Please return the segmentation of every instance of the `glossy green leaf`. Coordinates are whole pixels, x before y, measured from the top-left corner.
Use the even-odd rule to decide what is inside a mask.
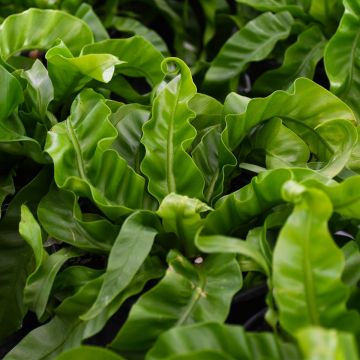
[[[34,254],[35,263],[35,267],[33,273],[37,271],[43,262],[47,258],[47,254],[43,247],[42,233],[39,225],[29,209],[26,205],[22,205],[20,211],[21,215],[21,219],[19,225],[19,232],[21,236],[27,243],[31,247]]]
[[[71,53],[62,41],[61,43],[47,51],[46,56],[50,76],[55,88],[55,97],[58,99],[80,90],[87,83],[92,79],[93,79],[106,83],[110,81],[115,71],[115,65],[123,63],[116,57],[110,54],[92,54],[82,55],[78,57],[73,57]]]
[[[315,19],[319,21],[327,27],[329,32],[331,31],[331,35],[335,31],[337,26],[340,19],[343,14],[344,9],[343,0],[311,0],[311,6],[309,10],[309,14]]]
[[[178,355],[181,360],[180,355],[184,355],[184,360],[186,354],[193,354],[197,356],[200,351],[210,350],[218,352],[220,357],[217,359],[233,359],[250,360],[257,359],[261,360],[300,359],[300,355],[294,346],[283,342],[272,333],[246,333],[242,327],[208,322],[209,323],[196,324],[172,329],[161,336],[147,355],[145,359],[149,360],[172,359],[172,356]]]
[[[306,186],[311,187],[315,187],[326,193],[326,194],[331,200],[334,211],[346,217],[360,219],[360,208],[359,210],[360,198],[357,189],[360,184],[360,176],[354,176],[344,180],[342,183],[334,183],[330,186],[326,186],[323,184],[309,179],[309,180],[305,182]]]
[[[201,171],[205,181],[204,198],[209,203],[220,196],[223,192],[228,175],[230,171],[237,163],[236,159],[229,149],[225,145],[218,128],[214,126],[205,133],[200,142],[191,153],[195,163]]]
[[[274,250],[273,263],[273,274],[274,296],[279,309],[279,318],[281,326],[289,332],[294,332],[308,325],[319,325],[353,331],[359,330],[359,317],[357,313],[346,309],[346,302],[349,296],[349,288],[341,282],[341,275],[344,268],[344,257],[341,251],[334,242],[329,232],[327,223],[332,211],[332,206],[328,197],[318,189],[307,189],[292,180],[284,184],[283,191],[284,199],[294,203],[294,209],[281,230]]]
[[[86,3],[82,3],[77,10],[75,14],[75,16],[83,20],[89,26],[93,33],[95,42],[101,41],[109,38],[109,36],[103,24],[94,11],[90,5]]]
[[[322,59],[327,41],[320,28],[316,26],[312,26],[301,33],[296,42],[286,49],[282,65],[277,69],[268,71],[257,78],[253,86],[253,91],[258,94],[265,95],[280,89],[287,90],[298,77],[306,77],[312,79],[318,62]]]
[[[109,350],[100,347],[92,346],[81,346],[81,347],[67,351],[56,358],[56,360],[71,360],[75,359],[80,360],[124,360],[124,358]]]
[[[144,179],[135,173],[117,153],[109,148],[116,137],[118,133],[109,120],[110,110],[104,102],[103,97],[88,88],[80,93],[73,103],[70,117],[65,121],[57,125],[49,132],[45,148],[54,161],[55,173],[55,180],[58,187],[73,191],[77,194],[91,198],[102,211],[110,218],[116,220],[122,215],[130,213],[133,209],[142,208],[144,196]]]
[[[245,225],[255,218],[271,208],[284,202],[281,194],[281,190],[284,183],[289,180],[303,181],[309,178],[314,178],[322,182],[328,183],[329,179],[318,174],[317,172],[306,169],[276,169],[261,173],[252,179],[251,183],[228,195],[218,200],[215,206],[215,210],[207,216],[204,230],[204,234],[230,234],[238,229],[241,225]]]
[[[137,104],[127,104],[122,106],[114,113],[110,116],[110,120],[119,133],[112,146],[127,162],[137,173],[140,173],[140,164],[145,151],[140,141],[142,136],[142,127],[147,120],[149,120],[150,114],[149,108],[145,106]]]
[[[38,49],[45,50],[50,48],[59,38],[63,41],[73,54],[78,54],[84,45],[88,44],[93,42],[93,36],[89,27],[81,20],[73,16],[61,11],[36,9],[32,8],[27,10],[20,14],[11,15],[1,24],[0,31],[0,55],[5,60],[14,55],[18,52],[24,50]]]
[[[339,332],[335,330],[329,330],[319,327],[306,327],[296,333],[296,337],[303,354],[303,360],[317,360],[321,359],[334,360],[357,360],[359,357],[355,340],[352,334],[343,332]]]
[[[279,90],[264,98],[254,98],[249,101],[246,109],[243,113],[226,116],[226,127],[223,137],[226,143],[231,149],[235,149],[242,141],[252,128],[274,117],[280,117],[285,125],[293,131],[307,143],[312,153],[316,154],[319,163],[317,167],[321,169],[322,174],[332,177],[341,171],[349,160],[357,139],[357,132],[353,125],[355,120],[353,113],[349,107],[338,98],[317,84],[306,78],[298,78],[288,92]]]
[[[42,198],[38,206],[37,215],[42,226],[51,237],[71,245],[77,248],[95,252],[99,252],[108,253],[112,246],[119,231],[119,226],[113,224],[109,221],[99,216],[91,219],[86,218],[86,214],[82,214],[76,196],[71,192],[60,190],[53,186],[48,194]]]
[[[23,300],[23,293],[26,279],[30,271],[31,249],[21,237],[18,232],[18,228],[20,219],[20,207],[26,201],[27,205],[32,208],[36,205],[39,200],[46,192],[49,184],[51,180],[48,171],[44,170],[26,186],[20,191],[16,195],[10,204],[6,214],[0,224],[0,287],[2,296],[0,298],[0,321],[2,325],[0,328],[0,338],[3,339],[21,326],[23,316],[25,315],[25,308]]]
[[[17,79],[4,68],[5,67],[0,66],[0,81],[5,91],[2,91],[0,97],[0,123],[4,124],[3,120],[10,116],[10,115],[18,106],[24,100],[23,93],[21,86]]]
[[[82,51],[82,55],[93,54],[111,54],[119,58],[123,63],[117,66],[116,71],[119,73],[132,77],[145,77],[149,81],[150,85],[154,86],[160,83],[164,76],[161,70],[161,63],[164,58],[162,54],[149,42],[142,37],[138,36],[136,36],[126,39],[112,39],[106,40],[90,45],[84,47]]]
[[[65,262],[69,259],[80,256],[79,252],[71,248],[64,248],[49,256],[44,255],[41,265],[28,277],[24,291],[24,302],[31,310],[35,312],[38,318],[41,319],[46,309],[46,307],[55,277]]]
[[[78,265],[73,265],[67,267],[57,274],[54,284],[50,295],[60,301],[64,300],[68,297],[73,295],[89,282],[101,276],[104,272],[104,270],[94,269],[86,266]]]
[[[248,242],[240,239],[229,237],[217,235],[209,236],[203,236],[199,235],[196,239],[195,245],[202,251],[206,253],[224,253],[239,254],[250,258],[259,266],[261,270],[265,275],[270,276],[270,270],[268,265],[265,259],[255,246]]]
[[[360,264],[360,252],[358,244],[354,241],[350,241],[344,245],[341,249],[344,255],[345,261],[345,266],[342,275],[342,281],[347,285],[352,286],[356,286],[360,279],[360,270],[359,272]]]
[[[145,39],[149,42],[152,43],[155,48],[159,50],[162,54],[167,55],[169,51],[165,42],[154,30],[152,30],[139,21],[128,17],[123,17],[117,16],[113,18],[113,20],[110,26],[119,31],[143,37]]]
[[[310,152],[306,143],[294,132],[283,125],[283,121],[279,118],[272,118],[264,124],[254,136],[253,145],[255,149],[263,149],[265,152],[265,163],[267,169],[286,167],[303,166],[305,167],[310,157]]]
[[[163,226],[166,232],[171,232],[175,233],[183,245],[183,249],[186,255],[190,257],[196,255],[197,251],[194,245],[195,236],[198,230],[202,227],[204,220],[201,216],[202,213],[212,210],[209,206],[199,200],[171,193],[165,197],[161,203],[157,213],[161,217]]]
[[[47,115],[48,107],[50,103],[54,98],[54,88],[46,68],[39,60],[36,60],[33,65],[29,70],[23,72],[21,76],[26,79],[28,84],[24,93],[25,97],[26,103],[31,106],[30,112],[35,113],[49,128],[51,124],[47,120]]]
[[[194,117],[194,113],[189,109],[188,102],[196,94],[196,88],[193,82],[189,68],[179,58],[167,58],[162,64],[163,73],[169,73],[169,66],[173,64],[180,73],[159,91],[153,103],[151,119],[144,125],[142,142],[147,150],[141,165],[141,170],[149,179],[148,191],[160,201],[168,194],[172,192],[202,199],[202,192],[204,184],[200,171],[186,151],[196,135],[196,131],[189,121]]]
[[[2,66],[0,66],[0,82],[6,91],[2,91],[0,97],[0,149],[5,152],[16,155],[24,155],[29,157],[40,163],[46,163],[48,162],[43,153],[40,145],[37,141],[30,137],[26,136],[26,132],[23,124],[16,114],[14,118],[9,118],[10,115],[14,113],[16,109],[24,100],[23,92],[19,81]]]
[[[223,322],[228,314],[232,297],[242,284],[240,269],[234,257],[230,255],[215,255],[207,257],[202,264],[194,265],[178,253],[171,251],[168,256],[169,267],[165,276],[157,285],[140,298],[130,311],[129,317],[112,343],[111,347],[130,359],[143,355],[163,332],[171,328],[203,321],[214,321]],[[222,291],[218,292],[220,287]]]
[[[247,23],[244,27],[229,38],[211,64],[205,76],[203,88],[209,93],[216,94],[218,98],[224,97],[224,85],[243,72],[248,64],[255,61],[259,61],[267,57],[275,45],[279,40],[286,39],[289,35],[293,21],[292,16],[287,12],[282,12],[275,15],[269,12],[259,16],[253,20]],[[225,86],[225,89],[230,89]]]
[[[194,125],[198,132],[209,127],[218,125],[222,124],[223,106],[221,103],[212,97],[205,94],[197,93],[188,103],[190,109],[195,112],[196,116],[191,122],[193,126]]]
[[[339,26],[336,32],[329,42],[326,48],[324,57],[326,72],[330,82],[332,92],[349,104],[356,114],[359,121],[360,112],[360,108],[357,100],[360,95],[359,91],[360,85],[360,77],[358,55],[360,34],[359,30],[360,20],[360,4],[354,0],[344,0],[345,12],[342,18]]]
[[[127,287],[146,258],[149,254],[156,236],[160,228],[160,223],[157,217],[153,214],[149,212],[136,212],[126,219],[112,247],[109,255],[107,267],[103,283],[96,300],[88,312],[82,316],[82,320],[89,320],[100,314],[106,306],[110,304],[118,294],[122,292]]]
[[[269,11],[277,13],[283,11],[288,11],[295,16],[306,17],[305,10],[309,10],[304,6],[303,1],[294,0],[263,0],[259,1],[255,0],[236,0],[238,3],[245,4],[252,7],[257,10],[262,11]]]
[[[148,280],[161,276],[162,272],[158,262],[149,260],[139,272],[131,283],[129,287],[119,294],[117,298],[98,316],[88,322],[84,322],[79,319],[79,316],[88,310],[95,300],[102,283],[104,277],[99,277],[89,282],[81,288],[72,296],[65,299],[57,309],[54,317],[46,324],[33,330],[6,356],[4,360],[21,360],[25,358],[31,360],[48,360],[53,359],[58,355],[68,349],[80,346],[82,340],[92,336],[101,330],[107,321],[119,308],[126,299],[140,292]]]

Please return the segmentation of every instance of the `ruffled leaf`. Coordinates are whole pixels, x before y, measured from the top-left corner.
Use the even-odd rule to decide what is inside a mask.
[[[169,193],[176,193],[202,199],[202,192],[204,185],[202,175],[192,159],[186,151],[197,134],[195,128],[189,123],[195,114],[189,109],[188,102],[196,93],[196,88],[193,82],[189,68],[178,58],[168,58],[162,64],[165,74],[169,70],[165,68],[174,63],[181,73],[160,89],[152,105],[152,118],[144,125],[142,142],[147,150],[141,165],[141,170],[149,179],[149,191],[159,202]]]

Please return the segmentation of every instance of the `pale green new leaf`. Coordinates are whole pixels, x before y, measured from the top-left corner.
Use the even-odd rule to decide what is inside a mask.
[[[188,103],[196,93],[196,88],[192,80],[190,70],[183,61],[177,58],[167,58],[162,64],[163,73],[171,73],[169,67],[174,64],[179,74],[167,84],[160,89],[152,105],[152,118],[144,125],[142,142],[147,150],[141,165],[141,170],[149,179],[148,191],[160,202],[167,195],[172,192],[196,198],[201,200],[204,183],[201,173],[190,156],[186,151],[196,135],[196,130],[189,122],[196,114],[189,109]]]
[[[258,94],[267,95],[275,90],[287,90],[298,77],[306,77],[312,79],[315,71],[316,66],[323,56],[325,47],[327,40],[318,26],[313,26],[303,31],[298,37],[297,41],[286,49],[283,62],[279,68],[265,72],[257,78],[253,86],[253,91]]]
[[[165,197],[161,203],[157,213],[161,217],[163,226],[166,232],[171,232],[175,233],[181,242],[182,248],[187,256],[190,257],[196,255],[197,251],[194,244],[195,235],[202,226],[205,220],[201,216],[202,213],[213,210],[209,206],[197,199],[187,197],[171,193]]]
[[[249,22],[241,29],[228,39],[212,62],[205,76],[203,87],[207,93],[216,94],[217,97],[224,98],[226,93],[229,89],[228,83],[243,72],[248,64],[252,62],[259,61],[267,57],[279,40],[286,39],[289,35],[293,21],[292,16],[287,12],[281,12],[275,15],[269,12],[259,16],[253,20]]]
[[[199,235],[196,239],[195,243],[198,248],[202,251],[206,253],[226,253],[244,255],[242,256],[248,257],[252,260],[259,266],[261,270],[266,276],[270,276],[270,269],[264,257],[261,253],[255,246],[248,242],[240,239],[224,236],[217,235],[209,236],[203,236]]]
[[[116,220],[123,215],[128,214],[134,209],[139,209],[143,207],[145,182],[143,178],[134,172],[120,156],[113,150],[109,148],[117,135],[117,131],[109,120],[110,110],[104,101],[103,97],[92,90],[88,89],[81,92],[73,103],[70,117],[65,121],[53,127],[48,136],[45,149],[53,159],[55,170],[55,180],[58,187],[73,191],[78,195],[89,197],[110,218]]]
[[[132,308],[127,320],[109,347],[114,349],[128,358],[132,359],[143,355],[163,332],[171,328],[204,321],[212,321],[223,322],[228,314],[232,297],[242,287],[242,279],[240,269],[233,255],[212,255],[206,258],[202,264],[193,265],[185,258],[175,251],[171,251],[168,256],[169,267],[164,278],[157,285],[142,296]]]
[[[360,219],[360,195],[358,191],[360,184],[360,176],[353,176],[346,179],[340,183],[333,183],[330,187],[317,181],[309,180],[304,182],[307,187],[314,187],[322,190],[329,198],[331,200],[334,211],[340,214],[345,217]]]
[[[91,31],[85,22],[71,15],[61,11],[55,10],[46,10],[33,8],[27,10],[22,13],[9,16],[5,20],[0,27],[0,56],[6,60],[10,57],[23,50],[28,50],[35,49],[46,50],[53,46],[55,42],[59,39],[63,41],[73,54],[78,54],[85,45],[93,42],[93,36]]]
[[[161,82],[164,76],[161,70],[161,63],[164,58],[160,51],[154,47],[154,45],[140,36],[134,36],[127,39],[110,39],[86,46],[82,50],[82,55],[93,54],[111,54],[123,61],[124,62],[116,67],[116,72],[132,77],[145,77],[151,86],[155,86]]]
[[[92,54],[82,55],[78,57],[73,57],[71,53],[64,43],[63,42],[47,51],[46,56],[48,67],[50,77],[54,85],[56,98],[60,99],[65,96],[69,96],[72,92],[78,92],[87,83],[91,80],[94,79],[101,82],[107,83],[112,79],[115,69],[115,65],[125,63],[113,55],[104,53],[105,54]]]
[[[313,325],[336,328],[340,330],[359,331],[359,314],[354,311],[348,311],[345,306],[349,296],[349,287],[342,283],[341,278],[344,267],[344,256],[330,235],[327,223],[332,213],[332,205],[325,193],[316,189],[308,189],[292,180],[283,185],[283,194],[284,200],[294,203],[294,209],[281,230],[274,250],[273,261],[273,277],[274,295],[279,311],[279,318],[281,326],[286,330],[291,333],[309,325]]]
[[[303,181],[310,178],[318,179],[320,182],[329,183],[330,179],[321,175],[314,171],[307,169],[293,168],[295,169],[276,169],[264,172],[253,178],[249,184],[232,193],[221,198],[215,205],[215,210],[208,215],[205,222],[204,234],[230,234],[242,226],[247,224],[253,219],[260,215],[264,212],[284,202],[281,194],[281,190],[284,183],[289,180]]]
[[[303,360],[318,360],[322,359],[331,360],[358,360],[359,358],[356,342],[354,336],[350,333],[341,332],[334,330],[329,330],[319,327],[305,327],[296,333],[296,337],[303,355]]]
[[[359,58],[360,44],[360,3],[356,0],[344,0],[345,12],[342,18],[339,26],[336,32],[329,42],[325,50],[324,60],[326,72],[330,82],[332,92],[349,104],[357,116],[358,121],[360,118],[360,108],[358,100],[360,96],[360,62]]]

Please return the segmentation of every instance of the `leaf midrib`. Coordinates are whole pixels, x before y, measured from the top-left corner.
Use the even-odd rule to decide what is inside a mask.
[[[302,262],[304,273],[304,292],[306,300],[306,306],[310,321],[311,324],[315,325],[319,324],[319,315],[318,310],[316,304],[316,299],[312,269],[311,259],[310,242],[311,224],[311,220],[307,214],[307,220],[304,225],[305,229],[305,238],[302,243],[303,253],[303,257]]]
[[[171,111],[170,116],[169,127],[167,135],[167,144],[166,148],[167,154],[167,162],[166,166],[167,176],[167,184],[169,193],[176,192],[176,182],[174,174],[173,166],[174,158],[173,154],[174,150],[173,138],[174,134],[174,121],[176,110],[177,109],[180,95],[180,89],[177,89],[175,101],[175,104]]]
[[[180,326],[186,323],[186,322],[192,313],[201,298],[203,293],[205,293],[206,281],[206,277],[199,269],[198,273],[199,277],[199,284],[194,287],[194,290],[189,302],[184,311],[178,320],[174,325],[174,327],[176,326]]]
[[[76,162],[79,173],[81,178],[85,180],[86,180],[85,166],[82,158],[81,153],[82,153],[80,145],[75,134],[75,132],[69,120],[68,120],[64,123],[66,123],[67,133],[68,131],[69,138],[75,150],[76,156]]]

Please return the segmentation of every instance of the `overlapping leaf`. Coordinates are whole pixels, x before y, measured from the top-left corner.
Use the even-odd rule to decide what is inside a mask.
[[[10,204],[5,217],[2,220],[0,226],[0,287],[2,295],[0,299],[0,320],[2,325],[0,328],[0,338],[3,339],[21,326],[23,316],[25,315],[25,308],[23,298],[23,293],[26,279],[30,271],[29,267],[32,256],[31,249],[21,237],[18,232],[18,228],[20,219],[20,212],[21,204],[26,201],[27,205],[32,208],[37,204],[39,200],[46,192],[49,185],[50,179],[49,173],[45,170],[39,174],[36,178],[21,190],[14,198]]]
[[[45,10],[32,8],[20,14],[11,15],[1,24],[0,31],[0,56],[6,60],[14,54],[23,50],[39,49],[44,50],[49,49],[59,38],[63,41],[74,55],[78,54],[84,45],[88,44],[93,42],[93,35],[87,24],[78,18],[64,12],[55,10]]]
[[[172,251],[168,256],[169,267],[165,276],[154,288],[141,297],[131,310],[128,319],[111,344],[111,348],[115,349],[128,358],[133,358],[143,355],[163,332],[171,328],[203,321],[224,321],[228,313],[232,296],[241,286],[242,280],[238,265],[233,255],[217,255],[209,256],[201,265],[193,265],[186,259],[178,253]],[[146,327],[147,331],[140,331]],[[218,292],[220,287],[222,291]]]
[[[166,68],[173,64],[180,73],[166,85],[160,89],[152,105],[152,118],[144,125],[142,142],[147,150],[141,165],[141,170],[149,179],[149,192],[160,201],[168,194],[172,192],[201,199],[204,183],[201,173],[190,156],[186,151],[196,135],[196,131],[189,121],[194,117],[194,113],[189,109],[188,103],[197,91],[193,82],[189,68],[180,60],[176,58],[168,58],[161,64],[165,74],[170,70]]]
[[[317,167],[321,173],[331,177],[335,176],[344,168],[350,157],[357,140],[357,132],[354,125],[355,121],[353,113],[349,107],[334,95],[310,80],[305,78],[298,78],[288,92],[278,90],[265,98],[254,98],[249,101],[245,111],[239,114],[226,116],[226,127],[223,137],[226,143],[231,149],[235,149],[241,142],[252,128],[274,117],[280,117],[285,125],[299,136],[308,144],[310,151],[317,156]]]
[[[59,241],[64,242],[80,249],[97,252],[108,253],[119,231],[119,226],[113,224],[109,221],[99,216],[98,217],[86,218],[86,214],[82,214],[75,195],[71,192],[60,190],[53,186],[47,195],[42,198],[37,209],[38,218],[42,226],[50,236]]]
[[[344,256],[332,239],[327,227],[327,223],[332,211],[332,206],[328,197],[322,192],[316,189],[306,189],[295,182],[291,181],[284,184],[283,193],[285,200],[293,202],[295,206],[292,213],[281,230],[274,250],[273,265],[273,274],[274,294],[279,310],[279,317],[280,323],[284,329],[290,332],[294,332],[308,325],[330,327],[342,330],[359,331],[359,314],[354,311],[348,311],[345,306],[349,295],[349,288],[341,282],[341,275],[344,268]]]
[[[83,286],[72,296],[66,298],[56,310],[55,315],[48,323],[33,330],[11,351],[7,354],[4,360],[19,360],[25,357],[30,360],[37,360],[41,359],[48,360],[53,359],[64,351],[81,345],[81,341],[92,336],[101,330],[107,321],[119,308],[124,301],[131,296],[140,292],[146,283],[151,279],[157,278],[162,275],[161,267],[156,259],[149,259],[140,270],[131,283],[103,312],[93,319],[86,322],[80,320],[79,316],[88,310],[94,302],[103,281],[103,277],[101,276],[92,280]]]
[[[319,27],[315,26],[308,28],[300,34],[296,42],[287,48],[282,65],[277,69],[268,71],[258,77],[253,87],[254,88],[254,92],[263,95],[267,95],[273,91],[281,89],[284,90],[288,89],[295,80],[299,77],[307,77],[312,79],[315,71],[316,66],[323,56],[325,46],[327,42],[325,37]]]
[[[218,323],[213,323],[209,322],[201,324],[191,325],[173,329],[163,334],[155,344],[146,357],[146,360],[152,360],[169,359],[176,355],[189,355],[188,359],[194,358],[198,358],[198,352],[206,350],[216,351],[217,357],[214,355],[213,359],[237,359],[250,360],[257,359],[261,360],[270,359],[274,360],[281,359],[300,359],[300,355],[294,346],[280,341],[275,335],[268,333],[246,333],[242,327],[238,326],[222,325]],[[200,359],[207,359],[206,356]]]
[[[104,102],[102,96],[91,90],[84,90],[73,103],[70,117],[65,121],[53,127],[49,134],[46,145],[46,150],[53,159],[55,168],[55,181],[60,188],[71,190],[80,195],[87,196],[92,199],[106,215],[115,220],[121,216],[129,213],[134,209],[142,208],[144,196],[144,179],[135,173],[117,153],[109,148],[117,135],[116,129],[112,125],[108,118],[110,114],[110,110]]]
[[[359,64],[360,34],[359,30],[360,20],[360,4],[355,0],[344,0],[345,12],[341,20],[339,27],[334,35],[329,42],[325,52],[325,62],[326,72],[330,82],[332,92],[333,92],[351,106],[351,107],[356,114],[359,121],[360,109],[357,99],[360,97],[360,77]]]
[[[62,41],[60,44],[51,48],[46,54],[47,64],[49,71],[49,75],[55,87],[55,98],[59,99],[65,96],[69,96],[72,92],[77,92],[83,88],[86,83],[93,79],[106,83],[110,81],[115,71],[115,65],[125,63],[111,54],[88,54],[77,57],[73,57],[70,51]]]
[[[293,19],[289,12],[284,12],[274,14],[268,12],[247,23],[244,27],[232,36],[224,45],[218,54],[212,62],[205,76],[204,83],[204,88],[209,93],[218,95],[221,99],[229,88],[228,86],[224,92],[224,85],[244,71],[247,64],[254,61],[258,61],[267,57],[277,42],[288,37],[290,32]]]

